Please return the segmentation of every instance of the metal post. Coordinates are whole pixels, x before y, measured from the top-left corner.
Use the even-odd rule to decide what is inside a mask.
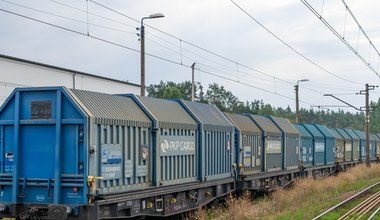
[[[141,86],[140,84],[141,89],[140,94],[141,96],[145,96],[145,32],[143,23],[144,19],[148,19],[161,18],[165,16],[161,13],[155,13],[157,14],[153,14],[147,17],[143,17],[141,20],[140,33],[140,42],[141,44],[140,52],[141,76]]]
[[[140,49],[141,57],[140,55],[141,61],[140,59],[141,67],[141,83],[140,87],[141,91],[140,94],[141,96],[145,96],[145,44],[144,29],[143,22],[144,18],[142,19],[141,20],[140,35],[141,51]]]
[[[367,167],[370,167],[370,140],[369,123],[369,110],[370,112],[369,105],[369,85],[367,84],[364,86],[366,87],[365,92],[365,123],[366,141],[366,163]]]
[[[192,94],[192,99],[191,99],[193,103],[195,100],[195,93],[194,78],[194,72],[195,64],[194,62],[191,66],[192,70],[192,92],[191,96]]]
[[[295,87],[296,99],[296,123],[299,123],[301,120],[300,112],[299,107],[299,99],[298,95],[299,89],[299,83],[302,82],[306,82],[310,80],[308,79],[300,79],[302,80],[298,80],[295,86],[293,87]]]
[[[299,123],[300,122],[300,118],[299,105],[299,98],[298,94],[299,88],[298,82],[297,81],[297,85],[293,86],[295,87],[296,101],[296,123]]]

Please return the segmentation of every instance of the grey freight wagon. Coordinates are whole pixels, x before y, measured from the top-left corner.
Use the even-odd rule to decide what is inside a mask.
[[[283,170],[283,156],[282,133],[272,121],[268,118],[263,116],[253,115],[248,115],[262,131],[262,156],[263,154],[262,161],[262,167],[263,171],[276,171]]]
[[[288,119],[272,116],[268,116],[277,127],[281,130],[282,134],[282,141],[284,153],[283,158],[284,156],[284,169],[286,170],[297,169],[299,166],[299,162],[300,134],[296,128],[290,123]]]

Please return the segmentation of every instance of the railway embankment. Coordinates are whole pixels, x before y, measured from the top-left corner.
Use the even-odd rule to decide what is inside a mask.
[[[242,196],[239,198],[228,198],[223,205],[216,205],[211,208],[199,210],[192,218],[199,219],[312,219],[317,216],[322,212],[355,194],[365,188],[375,183],[380,181],[380,164],[374,164],[369,168],[362,164],[334,176],[331,176],[325,179],[320,179],[306,178],[296,180],[292,187],[285,189],[280,189],[268,195],[258,198],[252,199],[252,196]]]

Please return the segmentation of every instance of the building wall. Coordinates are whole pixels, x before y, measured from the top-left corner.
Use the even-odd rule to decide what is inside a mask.
[[[139,85],[103,77],[101,77],[86,73],[52,66],[31,61],[0,55],[0,105],[4,102],[10,93],[17,87],[28,87],[51,86],[64,86],[69,88],[73,88],[94,91],[112,94],[129,93],[140,94],[140,87]]]

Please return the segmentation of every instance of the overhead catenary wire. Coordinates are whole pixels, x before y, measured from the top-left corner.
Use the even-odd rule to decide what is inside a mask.
[[[145,26],[146,26],[159,32],[166,35],[178,40],[200,50],[208,53],[232,63],[236,63],[237,61],[231,59],[216,53],[197,45],[185,40],[168,33],[146,24]],[[93,0],[88,0],[95,4],[113,12],[119,15],[127,18],[137,22],[141,22],[140,21],[127,15],[98,2]],[[239,65],[244,67],[261,74],[271,77],[275,77],[275,76],[272,75],[262,71],[248,66],[243,64],[239,63]],[[279,81],[280,80],[288,83],[293,85],[295,83],[276,77]]]
[[[288,81],[290,80],[285,80],[272,75],[261,71],[243,64],[237,62],[231,59],[216,53],[208,50],[199,46],[182,39],[173,35],[158,29],[152,26],[148,25],[145,25],[152,29],[156,31],[171,37],[181,42],[181,43],[185,43],[196,48],[220,58],[235,64],[237,63],[241,66],[251,70],[269,77],[272,77],[275,81],[276,79],[289,84],[294,85],[294,82]],[[135,21],[138,22],[138,20],[133,18],[107,6],[104,5],[93,0],[89,0],[99,6],[100,6],[117,14],[127,18]],[[317,64],[310,60],[313,64],[325,71],[347,82],[353,83],[356,84],[361,85],[360,83],[354,82],[341,77],[323,68]],[[322,92],[313,89],[307,88],[306,87],[307,90],[315,92],[321,94]]]
[[[158,56],[152,55],[154,54],[149,54],[147,53],[148,56],[150,56],[158,58],[158,59],[165,60],[172,63],[184,66],[189,68],[189,65],[184,65],[183,63],[164,58],[165,57]],[[114,45],[123,47],[127,49],[131,49],[135,51],[135,52],[139,52],[140,51],[133,48],[132,48],[119,44],[94,36],[89,36],[94,39],[100,38],[97,40],[102,40],[109,43],[114,44]],[[277,84],[276,79],[290,84],[294,85],[294,82],[291,82],[287,80],[283,80],[272,75],[269,74],[265,76],[272,77],[272,82],[276,82],[274,83]],[[244,65],[238,63],[238,65],[239,65],[248,69],[250,69],[251,68]],[[245,71],[240,70],[240,67],[239,69],[239,73],[244,73]],[[241,79],[243,78],[241,74],[240,74],[239,78]],[[202,48],[204,51],[208,51],[206,49]],[[235,66],[237,62],[235,60],[234,62]],[[236,70],[237,69],[233,70],[235,73],[236,75]],[[281,88],[277,86],[276,84],[276,89],[277,88]],[[247,74],[251,74],[249,73],[247,72]],[[83,33],[80,34],[84,35]],[[229,67],[230,69],[232,68],[230,67]],[[179,37],[178,39],[180,39]],[[232,71],[230,72],[232,73]],[[317,90],[316,92],[318,92]],[[275,94],[274,92],[273,94]]]
[[[44,21],[14,12],[0,8],[0,12],[1,11],[17,16],[30,20],[37,22],[57,28],[87,37],[106,43],[126,49],[139,53],[140,51],[136,49],[123,45],[98,37],[90,35],[87,35],[87,33],[80,32],[75,30],[48,22]],[[294,98],[281,94],[273,92],[269,90],[243,82],[237,82],[236,80],[207,71],[200,69],[196,69],[199,71],[219,78],[237,83],[243,85],[263,91],[269,93],[274,94],[281,97],[289,99],[294,100]],[[181,64],[181,63],[152,54],[146,53],[147,56],[149,56],[168,62],[178,65],[183,66],[190,69],[191,67],[185,64]],[[305,101],[301,101],[299,102],[304,103],[308,105],[312,105],[312,103],[304,102]]]
[[[126,33],[133,34],[133,35],[137,33],[131,32],[109,27],[88,22],[88,15],[96,16],[109,21],[116,22],[120,24],[131,26],[125,23],[96,14],[88,11],[88,5],[86,7],[86,11],[66,4],[55,0],[50,0],[51,2],[59,4],[64,6],[81,12],[86,13],[87,19],[86,21],[82,21],[44,11],[30,7],[11,2],[5,0],[1,0],[1,1],[21,7],[36,11],[42,13],[61,18],[77,22],[82,23],[87,25],[87,35],[89,35],[89,29],[88,25],[95,26]],[[229,61],[237,64],[243,67],[248,68],[253,71],[267,76],[271,78],[277,78],[275,79],[291,84],[295,83],[276,77],[272,75],[256,69],[247,66],[239,63],[238,62],[215,53],[206,49],[200,47],[182,39],[157,29],[148,25],[145,25],[155,30],[165,34],[176,39],[180,42],[180,51],[179,55],[181,60],[183,55],[181,50],[185,50],[189,53],[202,57],[203,59],[207,59],[211,61],[220,65],[224,65],[216,62],[210,59],[190,51],[182,48],[182,42],[183,42],[218,57]],[[126,17],[136,22],[140,22],[138,20],[126,15],[94,1],[90,0],[92,2],[113,12],[117,13]],[[163,45],[156,41],[155,43],[160,45],[165,48],[173,52],[173,50]],[[157,36],[156,37],[162,40],[163,39]],[[86,0],[87,4],[89,0]],[[164,41],[167,42],[169,41]],[[173,45],[175,44],[170,44]]]
[[[182,56],[187,57],[181,51],[185,51],[194,55],[203,58],[201,59],[206,59],[219,65],[221,65],[232,70],[232,68],[220,63],[199,54],[193,52],[182,47],[182,42],[183,42],[191,46],[211,54],[220,58],[241,66],[253,71],[264,75],[268,77],[272,80],[278,80],[289,84],[294,85],[294,82],[276,77],[276,76],[258,70],[247,66],[237,62],[224,56],[220,55],[208,50],[196,45],[170,34],[148,25],[145,25],[157,31],[173,38],[180,42],[180,53],[174,53],[179,55],[182,64]],[[104,5],[97,2],[93,0],[88,0],[99,6],[118,14],[123,16],[136,22],[140,22],[138,20],[124,14]],[[178,46],[154,34],[149,32],[150,35],[155,37],[173,46],[178,47]],[[171,49],[163,45],[156,41],[155,43],[173,52],[174,52],[174,49]],[[61,4],[61,3],[55,0],[49,0],[56,3]],[[312,89],[307,88],[309,91],[320,92]],[[95,16],[102,17],[94,13],[90,13]],[[77,8],[73,7],[75,9],[84,12],[86,12]],[[64,4],[65,6],[70,7],[69,5]],[[112,22],[116,20],[111,19]],[[187,56],[190,61],[191,58]],[[245,72],[248,74],[253,74],[249,73]],[[121,21],[117,21],[119,23]],[[254,76],[257,77],[259,76]]]
[[[380,54],[369,38],[368,36],[362,28],[362,27],[357,20],[345,2],[342,0],[346,8],[353,18],[357,24],[358,26],[358,37],[356,47],[355,49],[344,37],[344,35],[339,34],[337,30],[326,20],[324,19],[322,15],[317,12],[312,5],[311,5],[305,0],[301,0],[301,1],[315,16],[319,18],[320,21],[340,40],[370,69],[374,74],[380,78],[379,74],[370,63],[371,62],[367,61],[363,56],[362,57],[358,51],[358,45],[359,41],[360,33],[363,33],[366,37],[370,44],[375,49],[378,56],[380,56]]]
[[[97,24],[89,22],[88,18],[88,16],[86,21],[83,21],[60,15],[55,14],[50,12],[45,11],[31,7],[23,5],[5,0],[0,0],[9,4],[17,6],[23,8],[38,12],[48,15],[56,17],[61,18],[79,23],[84,24],[87,26],[87,33],[89,36],[89,25],[98,27],[110,30],[131,34],[135,35],[135,32],[122,30],[120,29],[109,27],[102,25]],[[84,10],[83,12],[85,12]]]
[[[303,58],[307,61],[312,64],[318,68],[331,75],[336,77],[337,78],[350,83],[355,84],[361,84],[342,77],[324,68],[297,50],[289,44],[283,40],[278,36],[275,34],[260,22],[233,0],[229,0],[245,14],[260,26],[265,30],[271,35],[282,43],[291,50]]]

